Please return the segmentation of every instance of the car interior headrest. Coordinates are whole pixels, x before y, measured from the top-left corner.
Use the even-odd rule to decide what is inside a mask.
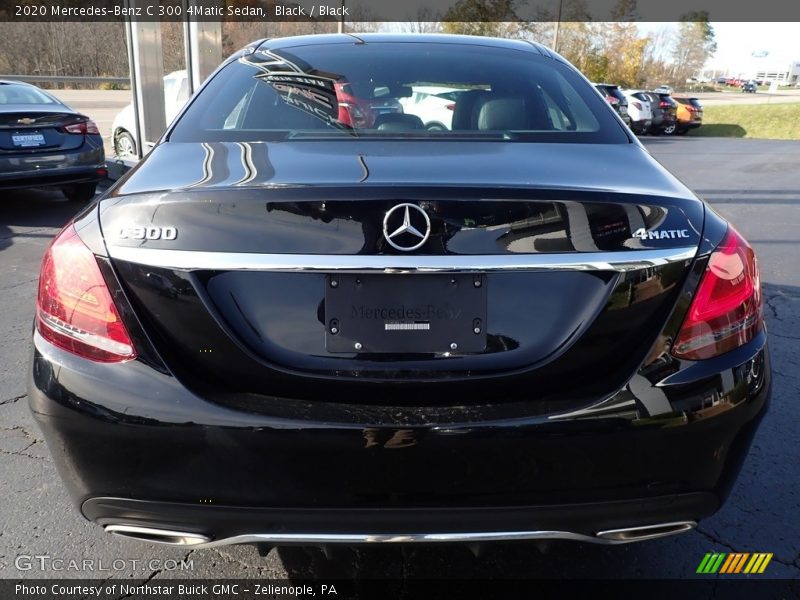
[[[525,99],[519,96],[510,96],[498,98],[488,98],[481,102],[478,109],[477,124],[477,129],[482,130],[525,130],[530,128]]]
[[[391,131],[418,130],[425,129],[424,125],[420,117],[416,115],[399,113],[385,113],[377,116],[374,125],[375,129],[382,131]]]
[[[459,94],[457,98],[452,120],[452,130],[465,130],[476,129],[476,114],[474,110],[478,101],[490,93],[484,90],[469,90]]]

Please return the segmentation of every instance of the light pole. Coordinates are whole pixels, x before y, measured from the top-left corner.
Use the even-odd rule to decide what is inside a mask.
[[[552,48],[555,52],[558,52],[558,47],[557,49],[562,10],[563,0],[558,0],[556,20],[555,24]]]

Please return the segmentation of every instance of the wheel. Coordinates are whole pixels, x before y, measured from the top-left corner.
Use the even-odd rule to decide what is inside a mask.
[[[76,202],[87,202],[93,198],[96,191],[97,183],[82,183],[80,184],[76,184],[66,187],[61,190],[64,195],[68,200]]]
[[[447,127],[441,123],[437,122],[430,122],[425,125],[426,130],[431,131],[448,131]]]
[[[666,135],[673,135],[676,131],[676,126],[675,124],[671,124],[664,127],[663,132]]]
[[[131,134],[125,130],[121,130],[114,136],[114,149],[117,156],[134,156],[137,154],[135,141]]]

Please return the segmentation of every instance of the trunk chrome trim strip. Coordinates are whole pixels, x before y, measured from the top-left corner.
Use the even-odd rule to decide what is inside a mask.
[[[115,246],[108,245],[110,258],[142,265],[183,270],[241,270],[307,272],[350,272],[354,273],[377,272],[389,273],[518,271],[561,270],[592,271],[614,271],[623,272],[691,260],[695,257],[698,249],[694,246],[653,250],[629,250],[609,252],[538,254],[466,255],[323,255],[236,253],[178,250]]]

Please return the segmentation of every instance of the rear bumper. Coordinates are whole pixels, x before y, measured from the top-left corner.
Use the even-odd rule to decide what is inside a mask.
[[[715,360],[705,379],[689,381],[683,371],[680,382],[659,384],[675,410],[657,417],[606,414],[605,418],[555,419],[544,416],[481,420],[480,409],[462,410],[463,418],[444,423],[407,423],[401,409],[387,409],[382,417],[365,408],[275,399],[275,414],[245,412],[203,400],[185,389],[176,379],[139,361],[116,365],[90,363],[59,350],[35,335],[30,404],[71,495],[85,517],[103,525],[120,524],[193,532],[213,541],[250,534],[342,534],[381,535],[558,531],[593,537],[598,531],[704,519],[718,510],[733,484],[770,397],[769,357],[763,333],[748,345]]]
[[[105,165],[101,164],[90,168],[68,169],[61,169],[33,174],[20,174],[15,177],[0,177],[0,189],[17,189],[58,187],[82,183],[90,183],[102,181],[106,177],[105,173],[97,172],[101,169],[105,170]]]
[[[4,154],[0,155],[0,189],[12,189],[38,187],[56,187],[78,183],[97,182],[104,178],[104,174],[97,173],[99,168],[105,170],[105,158],[101,139],[97,136],[99,144],[85,142],[82,147],[71,151],[18,154],[19,155]]]
[[[458,542],[505,541],[527,539],[561,539],[599,543],[618,543],[679,533],[693,528],[699,515],[706,516],[715,512],[719,505],[717,497],[709,493],[694,493],[614,502],[494,508],[340,509],[277,509],[160,502],[101,497],[88,499],[82,506],[83,515],[119,535],[174,545],[198,545],[213,546],[252,542],[283,544]],[[163,534],[182,534],[189,541],[181,544]]]

